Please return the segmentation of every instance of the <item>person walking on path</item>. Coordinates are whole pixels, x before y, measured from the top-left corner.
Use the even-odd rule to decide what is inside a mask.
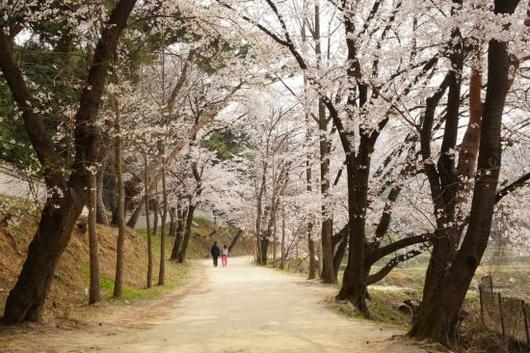
[[[211,249],[211,254],[213,259],[213,263],[214,267],[217,267],[218,263],[218,258],[220,255],[220,249],[216,242],[215,241]]]
[[[222,255],[222,266],[225,267],[229,264],[227,262],[228,260],[228,253],[229,253],[228,249],[226,245],[223,246]]]

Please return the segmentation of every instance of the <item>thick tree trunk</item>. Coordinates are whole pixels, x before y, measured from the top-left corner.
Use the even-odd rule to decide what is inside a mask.
[[[116,254],[116,268],[114,286],[113,297],[119,299],[122,295],[123,280],[124,264],[124,246],[126,233],[124,213],[125,201],[125,196],[122,166],[122,147],[120,119],[119,113],[119,109],[116,105],[115,132],[116,132],[115,145],[115,165],[117,184],[117,209],[116,214],[117,218],[118,232]]]
[[[321,228],[321,232],[322,242],[321,246],[322,250],[322,266],[321,279],[323,283],[336,283],[337,279],[337,274],[334,269],[335,268],[334,261],[334,253],[331,239],[332,235],[333,220],[329,218],[322,221]]]
[[[10,292],[6,302],[3,320],[4,324],[15,324],[25,321],[39,321],[47,295],[52,284],[57,263],[69,240],[76,222],[85,203],[84,195],[66,193],[63,199],[53,201],[49,199],[43,210],[36,234],[29,246],[27,257],[17,281],[14,287]],[[56,203],[60,208],[55,208]]]
[[[86,188],[88,184],[87,167],[96,160],[97,150],[96,146],[97,138],[93,124],[96,120],[107,75],[110,60],[114,54],[120,37],[136,1],[132,0],[120,0],[112,11],[98,41],[85,86],[79,100],[79,107],[75,116],[75,159],[70,168],[71,172],[68,184],[62,171],[63,167],[54,145],[40,117],[32,106],[34,100],[25,83],[22,73],[16,64],[11,53],[10,42],[4,32],[0,30],[0,66],[14,99],[22,113],[25,126],[40,163],[47,187],[52,194],[44,207],[36,234],[29,246],[27,257],[17,281],[7,298],[3,320],[7,324],[15,324],[25,320],[37,320],[41,313],[52,282],[57,263],[69,240],[76,221],[86,201]],[[63,196],[59,197],[57,190],[61,190]]]
[[[260,241],[260,250],[259,254],[260,254],[259,262],[262,266],[266,266],[268,262],[268,253],[269,241],[267,237],[262,237],[262,239]]]
[[[422,305],[409,335],[418,339],[430,338],[446,345],[454,343],[459,315],[466,294],[472,279],[486,249],[490,232],[502,155],[501,142],[502,117],[509,80],[508,76],[510,63],[507,48],[507,43],[491,40],[489,44],[488,59],[488,80],[481,132],[477,174],[475,182],[469,225],[461,247],[456,254],[452,265],[431,295],[423,299]],[[513,13],[519,1],[515,0],[505,1],[495,0],[495,13]]]
[[[97,191],[97,178],[96,174],[89,173],[89,189],[88,206],[89,210],[88,221],[89,245],[89,265],[90,275],[89,296],[88,300],[89,304],[93,304],[101,300],[100,279],[98,248],[98,239],[96,227]]]
[[[184,233],[182,243],[177,261],[180,263],[184,263],[186,259],[187,249],[189,242],[190,236],[191,238],[193,220],[195,209],[195,205],[194,205],[190,203],[187,214]]]
[[[166,224],[168,209],[168,198],[166,186],[166,173],[164,172],[162,176],[162,185],[163,207],[161,220],[160,243],[160,259],[159,276],[158,285],[164,285],[165,281],[165,238],[167,225]]]
[[[365,247],[365,222],[367,194],[367,185],[369,169],[366,163],[362,163],[361,168],[357,168],[355,162],[349,156],[347,164],[348,200],[349,224],[349,240],[348,263],[344,273],[342,286],[336,298],[340,300],[349,300],[363,316],[369,317],[369,311],[365,301],[366,295]]]

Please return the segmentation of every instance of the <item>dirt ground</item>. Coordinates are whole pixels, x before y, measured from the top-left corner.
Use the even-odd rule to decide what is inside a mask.
[[[330,310],[325,299],[334,293],[335,289],[272,270],[253,266],[248,257],[231,258],[228,268],[214,268],[205,260],[195,262],[191,282],[170,295],[128,306],[105,305],[91,310],[86,323],[61,322],[13,328],[0,328],[0,351],[5,353],[20,352],[48,352],[52,353],[81,352],[115,352],[146,353],[150,352],[201,353],[242,352],[246,353],[275,352],[329,352],[380,353],[405,352],[411,353],[428,352],[427,348],[395,336],[403,333],[400,329],[369,321],[346,318]]]

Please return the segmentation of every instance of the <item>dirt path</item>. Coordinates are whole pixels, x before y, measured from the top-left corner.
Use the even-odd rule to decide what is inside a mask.
[[[322,300],[333,293],[333,289],[292,276],[251,265],[249,258],[232,258],[228,268],[214,268],[206,261],[200,262],[204,275],[202,285],[190,285],[194,293],[168,303],[160,302],[154,310],[166,313],[161,317],[143,312],[137,319],[136,325],[119,327],[108,322],[101,326],[65,331],[29,336],[22,347],[13,341],[7,346],[8,352],[40,351],[47,352],[101,352],[160,353],[166,352],[185,353],[230,353],[234,352],[251,353],[297,352],[314,353],[331,352],[335,353],[346,352],[362,353],[367,352],[408,352],[413,353],[426,351],[402,339],[391,339],[392,335],[403,333],[370,321],[349,319],[332,312]]]

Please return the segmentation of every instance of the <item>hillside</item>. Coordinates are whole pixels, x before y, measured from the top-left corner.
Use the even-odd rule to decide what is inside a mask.
[[[46,304],[45,318],[64,315],[70,308],[86,305],[89,270],[88,265],[88,232],[77,227],[61,259],[56,273],[51,292]],[[27,247],[34,233],[38,219],[36,213],[28,209],[24,203],[10,201],[8,207],[4,201],[0,211],[0,308],[2,312],[8,294],[15,282],[25,258]],[[128,228],[125,249],[125,268],[123,300],[129,302],[139,299],[154,297],[185,283],[191,272],[188,264],[177,264],[171,261],[166,261],[166,286],[145,289],[145,282],[147,263],[147,251],[146,238],[143,230],[137,231]],[[99,238],[101,283],[104,299],[109,300],[112,294],[115,263],[117,228],[98,225],[97,230]],[[195,221],[189,251],[189,259],[206,257],[209,253],[209,248],[214,239],[222,244],[229,243],[234,234],[225,229],[216,229],[213,223],[206,219],[199,218]],[[251,241],[240,239],[234,250],[234,256],[252,252]],[[154,236],[154,283],[158,273],[160,241],[159,236]],[[175,238],[168,237],[167,259]]]

